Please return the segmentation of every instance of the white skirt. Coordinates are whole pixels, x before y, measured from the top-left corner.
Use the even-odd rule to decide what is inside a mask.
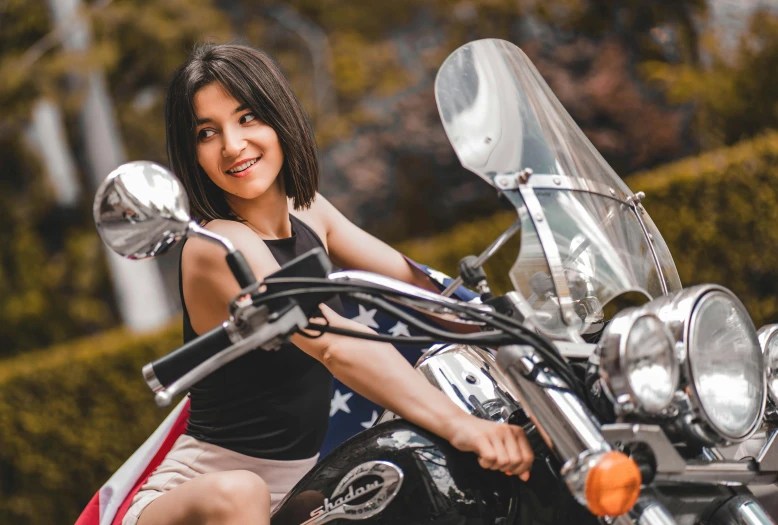
[[[268,487],[270,492],[272,510],[294,486],[316,463],[319,454],[311,458],[299,460],[278,460],[255,458],[214,445],[200,441],[190,436],[180,435],[170,451],[135,496],[123,520],[121,525],[136,525],[142,511],[156,498],[201,474],[237,470],[248,470],[260,476]]]

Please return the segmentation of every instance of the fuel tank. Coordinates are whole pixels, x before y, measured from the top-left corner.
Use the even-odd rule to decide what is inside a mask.
[[[395,525],[484,525],[597,523],[596,519],[573,500],[565,486],[554,474],[558,467],[549,466],[547,456],[537,455],[529,482],[525,483],[515,477],[480,468],[475,454],[457,451],[445,440],[403,420],[394,420],[373,427],[353,437],[334,450],[314,467],[295,487],[277,507],[271,519],[271,525],[308,525],[329,523],[354,525],[354,520],[370,524]]]

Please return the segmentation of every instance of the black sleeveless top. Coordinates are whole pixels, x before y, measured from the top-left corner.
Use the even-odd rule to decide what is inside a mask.
[[[231,362],[190,388],[191,406],[186,434],[202,441],[253,457],[283,460],[292,460],[313,457],[319,451],[327,430],[332,389],[332,377],[326,367],[291,343],[287,343],[276,351],[254,350]],[[264,241],[280,266],[313,248],[323,245],[316,233],[296,217],[290,215],[292,234],[290,238]],[[183,289],[180,283],[181,301],[183,308],[184,341],[188,342],[198,336],[192,328],[183,297]],[[343,312],[338,298],[325,303],[338,312]]]

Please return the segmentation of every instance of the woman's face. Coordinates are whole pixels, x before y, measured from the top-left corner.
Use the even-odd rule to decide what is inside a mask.
[[[241,199],[253,199],[264,194],[273,186],[285,197],[282,178],[278,176],[284,161],[283,153],[275,130],[258,119],[251,111],[236,100],[219,84],[214,82],[200,89],[194,96],[194,105],[197,118],[196,135],[198,162],[210,179],[225,192]]]

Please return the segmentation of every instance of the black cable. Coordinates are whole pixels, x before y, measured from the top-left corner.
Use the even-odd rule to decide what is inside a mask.
[[[560,356],[557,349],[550,341],[520,324],[514,319],[494,311],[486,312],[479,312],[469,306],[452,303],[446,306],[471,318],[475,317],[485,323],[494,326],[512,335],[519,340],[534,347],[539,347],[543,354],[549,353],[549,357],[557,366],[567,369],[568,365]],[[264,296],[255,297],[255,304],[259,304],[276,299],[316,293],[359,293],[366,289],[381,295],[392,295],[402,297],[407,297],[406,295],[377,285],[359,283],[345,285],[341,284],[335,284],[327,279],[302,277],[291,277],[289,278],[280,278],[268,279],[264,282],[271,284],[318,284],[323,286],[289,290],[278,292]],[[415,318],[410,317],[414,325],[421,322]],[[515,330],[519,330],[522,334],[516,334]],[[501,321],[503,323],[495,322],[495,318]],[[354,288],[360,290],[355,292]],[[506,327],[505,323],[511,326]]]
[[[318,335],[311,335],[304,330],[300,329],[296,331],[302,336],[309,339],[317,339],[321,337],[325,334],[325,330],[319,330]],[[325,325],[319,325],[316,323],[317,326],[323,326],[330,327],[330,322],[324,317]],[[312,322],[308,325],[313,324]]]
[[[348,294],[359,302],[367,303],[377,307],[400,320],[405,321],[417,328],[434,336],[442,338],[449,337],[452,332],[446,330],[442,330],[437,327],[430,325],[382,299],[371,296],[362,292],[357,292]],[[480,336],[489,335],[502,335],[500,331],[485,332],[466,334],[459,334],[461,340],[466,341],[480,341]]]
[[[582,396],[580,381],[554,345],[545,338],[533,332],[527,334],[524,329],[521,335],[515,333],[512,329],[516,322],[514,319],[495,312],[489,312],[489,316],[500,318],[499,321],[492,319],[483,321],[512,335],[518,339],[530,339],[525,343],[540,351],[546,361],[551,361],[544,363],[538,363],[538,367],[544,364],[555,370],[577,395]],[[472,312],[472,316],[483,320],[484,314],[480,312]],[[504,320],[506,323],[498,322]],[[508,324],[512,326],[506,326]]]
[[[415,325],[418,328],[428,332],[433,335],[442,339],[448,337],[450,333],[431,326],[416,319],[400,309],[382,299],[373,297],[363,293],[350,293],[353,298],[362,302],[366,302],[383,310],[390,314]],[[576,394],[577,382],[567,381],[571,388],[566,388],[537,381],[533,375],[533,371],[524,376],[535,382],[540,386],[547,388],[552,388],[563,391],[571,391]],[[535,375],[537,375],[537,371],[541,370],[545,363],[548,367],[548,363],[541,362],[536,364],[533,370]],[[465,338],[469,336],[482,334],[460,334],[460,337]],[[513,341],[509,339],[502,344],[509,344]],[[565,368],[564,372],[568,372]],[[557,369],[557,373],[561,372]]]
[[[537,365],[544,364],[551,367],[567,382],[577,395],[581,396],[577,378],[572,372],[567,362],[562,358],[557,349],[548,339],[520,324],[514,319],[494,311],[486,312],[480,312],[471,307],[451,302],[447,307],[495,327],[511,335],[514,339],[531,346],[539,351],[548,362]],[[273,293],[266,296],[255,296],[255,303],[258,304],[275,299],[315,293],[344,293],[356,294],[363,293],[367,290],[380,295],[389,295],[407,298],[407,295],[381,286],[368,283],[336,284],[325,278],[290,277],[282,278],[266,279],[265,283],[323,285],[304,289],[296,289]],[[411,316],[405,318],[419,329],[424,330],[428,325]],[[351,337],[361,337],[355,334]],[[511,344],[510,341],[501,344]],[[442,337],[443,332],[438,331]]]
[[[313,323],[309,323],[306,327],[307,330],[314,330],[363,339],[384,342],[400,344],[433,344],[441,342],[472,344],[472,341],[465,342],[460,340],[459,336],[464,334],[454,334],[445,338],[425,336],[414,336],[408,337],[393,336],[382,334],[364,332]],[[491,345],[498,343],[503,345],[505,341],[499,341],[496,339],[486,339],[480,344]]]

